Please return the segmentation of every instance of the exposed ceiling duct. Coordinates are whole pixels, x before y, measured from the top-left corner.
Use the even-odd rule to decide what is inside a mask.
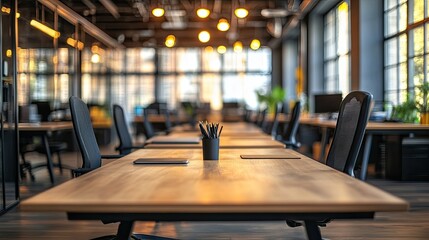
[[[187,25],[185,17],[187,16],[186,10],[182,10],[178,9],[177,2],[173,1],[172,1],[171,5],[166,5],[165,8],[166,10],[165,17],[167,21],[162,23],[161,27],[162,29],[171,30],[182,30],[187,28]]]
[[[120,15],[118,11],[118,7],[110,0],[99,0],[106,9],[117,19],[121,16]]]
[[[274,18],[273,21],[267,23],[267,30],[272,36],[276,38],[280,38],[282,35],[282,20],[279,18]]]
[[[57,0],[37,0],[42,4],[53,11],[57,11],[59,15],[71,23],[76,24],[81,24],[88,33],[97,39],[105,44],[110,47],[117,48],[121,48],[125,47],[121,44],[119,44],[117,40],[111,37],[92,23],[71,9],[61,2]]]

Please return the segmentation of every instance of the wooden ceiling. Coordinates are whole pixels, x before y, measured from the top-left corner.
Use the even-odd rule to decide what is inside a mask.
[[[261,15],[261,9],[290,9],[299,5],[304,1],[300,0],[189,0],[61,0],[61,2],[80,15],[84,17],[113,38],[116,39],[126,47],[155,47],[164,46],[166,36],[173,34],[176,38],[176,47],[197,47],[210,45],[214,46],[221,45],[231,46],[237,40],[242,41],[244,45],[249,45],[252,39],[257,38],[261,41],[262,45],[266,45],[274,39],[267,29],[267,23],[275,21],[271,18],[266,18]],[[249,10],[249,15],[244,19],[238,19],[232,12],[237,6],[241,6]],[[199,18],[195,13],[202,3],[211,11],[211,15],[206,19]],[[222,32],[216,29],[219,18],[226,18],[232,27],[226,32]],[[198,33],[204,29],[211,34],[210,42],[202,44],[198,39]],[[150,12],[154,7],[162,5],[167,14],[159,18],[153,16]],[[278,21],[285,25],[293,15],[281,17]],[[106,1],[111,3],[112,8],[106,7]],[[170,24],[174,28],[168,28]]]

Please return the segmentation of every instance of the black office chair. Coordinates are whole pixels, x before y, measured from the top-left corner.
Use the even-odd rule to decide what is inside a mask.
[[[87,105],[83,101],[73,95],[69,100],[70,107],[73,127],[79,147],[82,157],[83,162],[81,168],[72,169],[72,175],[76,177],[91,171],[101,166],[102,158],[113,159],[123,157],[120,155],[101,155],[94,132],[90,117],[89,111]]]
[[[125,155],[131,153],[132,148],[133,149],[139,149],[144,147],[142,146],[135,146],[133,145],[131,136],[128,130],[128,129],[123,108],[117,104],[113,105],[113,116],[115,128],[120,142],[118,147],[116,147],[116,151],[117,149],[121,155]]]
[[[265,127],[265,132],[270,135],[274,137],[274,139],[277,135],[277,134],[279,123],[278,117],[282,107],[281,104],[277,103],[275,105],[274,111],[274,115],[271,124],[267,125],[266,129]]]
[[[354,177],[354,170],[356,162],[363,139],[371,108],[372,95],[370,93],[362,91],[353,91],[346,96],[341,103],[338,118],[331,145],[327,158],[326,164],[335,169]],[[302,224],[293,220],[287,220],[287,225],[291,227],[301,226]],[[323,219],[318,222],[318,226],[325,226],[332,219]],[[307,234],[321,234],[312,232]]]
[[[249,123],[252,121],[252,110],[251,110],[246,107],[244,108],[243,121]]]
[[[46,154],[46,151],[44,145],[40,143],[38,144],[33,143],[33,137],[25,136],[20,136],[20,154],[22,159],[22,163],[20,166],[21,176],[25,178],[25,171],[27,170],[30,176],[32,181],[36,180],[32,171],[33,170],[42,167],[46,167],[46,164],[31,165],[29,161],[27,161],[25,155],[30,152],[36,152],[42,154]],[[68,146],[66,142],[57,141],[53,141],[49,140],[49,150],[51,154],[57,156],[57,163],[53,163],[54,167],[58,167],[62,175],[63,171],[63,168],[70,168],[62,165],[61,153],[67,150]],[[50,115],[52,111],[50,105],[49,101],[32,101],[32,104],[35,104],[37,107],[37,112],[41,117],[41,121],[45,122],[51,120]]]
[[[166,108],[164,112],[165,120],[165,129],[166,133],[170,133],[172,131],[173,125],[173,124],[170,117],[171,112],[167,109]]]
[[[77,177],[81,175],[89,172],[101,166],[101,161],[103,158],[108,159],[112,159],[122,157],[122,155],[101,155],[99,149],[95,136],[90,117],[87,105],[83,101],[73,95],[69,100],[70,107],[73,125],[73,127],[81,153],[83,161],[82,168],[72,169],[72,174]],[[147,236],[151,240],[153,236],[141,234],[132,236],[132,238],[136,239],[140,239]],[[110,235],[97,238],[95,239],[117,239],[115,235]],[[112,223],[118,221],[112,220],[104,221],[102,223]],[[120,232],[122,223],[118,226],[118,232]],[[162,238],[155,237],[152,239],[170,239],[168,238]]]
[[[289,121],[285,128],[280,140],[282,142],[286,145],[287,149],[288,148],[296,149],[299,148],[301,144],[297,141],[296,137],[299,126],[299,120],[301,112],[301,102],[297,101],[299,102],[296,102],[291,112]]]
[[[45,148],[43,144],[34,144],[32,139],[28,139],[25,137],[20,138],[20,148],[19,152],[21,156],[22,162],[20,165],[21,177],[25,178],[27,170],[29,174],[32,181],[35,181],[35,177],[32,171],[38,168],[46,167],[46,163],[42,163],[33,165],[26,159],[26,154],[32,152],[36,152],[42,154],[46,154]],[[61,153],[67,149],[67,143],[63,142],[49,141],[49,149],[52,155],[57,155],[57,163],[53,163],[53,166],[59,168],[61,175],[64,168],[71,168],[62,164]]]
[[[354,177],[354,169],[359,152],[364,136],[366,127],[370,113],[372,96],[370,93],[362,91],[355,91],[348,94],[341,104],[336,126],[333,137],[330,150],[327,156],[326,164],[349,175]]]
[[[268,108],[263,108],[265,109],[260,110],[258,114],[257,119],[256,125],[262,129],[266,126],[266,117],[268,110]]]
[[[143,127],[146,139],[146,140],[151,138],[155,136],[156,134],[153,127],[152,123],[149,120],[149,114],[147,110],[148,109],[144,109],[143,114]]]

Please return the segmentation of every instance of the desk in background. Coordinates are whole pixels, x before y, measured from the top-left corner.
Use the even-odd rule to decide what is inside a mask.
[[[25,137],[31,137],[38,136],[41,138],[43,146],[45,149],[47,164],[48,171],[51,183],[54,184],[53,165],[52,159],[52,155],[50,151],[48,139],[48,134],[52,132],[66,130],[71,130],[73,127],[72,122],[42,122],[40,123],[19,123],[18,126],[20,136]]]
[[[363,180],[366,180],[367,170],[372,144],[373,136],[376,135],[398,135],[402,136],[417,135],[429,135],[429,125],[416,124],[406,123],[388,123],[368,122],[366,129],[364,143],[361,149],[363,151],[363,155],[360,175],[358,177]],[[336,121],[328,120],[322,120],[315,118],[305,118],[300,119],[300,124],[303,124],[313,126],[320,127],[322,131],[321,150],[320,157],[319,161],[324,162],[325,157],[326,155],[325,150],[327,145],[329,141],[330,131],[334,130],[336,126]]]

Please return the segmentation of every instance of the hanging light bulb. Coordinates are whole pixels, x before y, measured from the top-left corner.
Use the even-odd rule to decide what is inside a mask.
[[[100,55],[96,53],[93,53],[91,57],[91,62],[94,63],[99,63],[100,61]]]
[[[92,53],[98,53],[100,48],[96,45],[94,45],[96,44],[92,45],[91,50]]]
[[[68,39],[67,37],[66,43],[71,46],[80,49],[78,50],[82,50],[84,47],[84,43],[80,41],[74,39],[70,37]]]
[[[197,16],[201,18],[207,18],[210,14],[210,10],[206,8],[199,8],[196,13],[197,13]]]
[[[221,45],[217,47],[217,51],[219,54],[223,54],[226,53],[226,49],[227,50],[225,46]]]
[[[253,39],[250,44],[250,48],[254,50],[256,50],[260,48],[261,44],[259,40],[257,39]]]
[[[11,10],[11,9],[4,6],[1,7],[1,12],[5,13],[10,14]],[[16,12],[16,18],[19,18],[20,17],[20,13]]]
[[[33,19],[33,20],[30,21],[30,25],[36,28],[55,39],[60,37],[60,32],[56,31],[53,29]]]
[[[162,17],[164,15],[165,11],[164,9],[160,7],[157,7],[152,10],[152,14],[156,17]]]
[[[205,43],[209,41],[210,40],[210,36],[209,32],[205,31],[201,31],[198,36],[198,39],[203,43]]]
[[[12,52],[11,49],[7,49],[6,51],[6,55],[7,57],[11,57],[12,56]]]
[[[238,41],[236,41],[233,46],[234,52],[239,53],[241,53],[243,48],[242,42]]]
[[[168,35],[166,38],[165,43],[166,47],[170,47],[168,48],[174,47],[176,40],[175,36],[173,35]]]
[[[248,16],[248,10],[244,8],[240,7],[240,8],[235,9],[234,13],[236,16],[236,17],[240,18],[244,18]]]
[[[222,18],[220,19],[219,20],[219,21],[217,25],[218,30],[222,31],[226,31],[229,30],[230,26],[230,25],[227,20],[228,19]]]
[[[204,51],[208,53],[213,53],[214,50],[212,46],[208,46],[206,47],[205,47]]]

